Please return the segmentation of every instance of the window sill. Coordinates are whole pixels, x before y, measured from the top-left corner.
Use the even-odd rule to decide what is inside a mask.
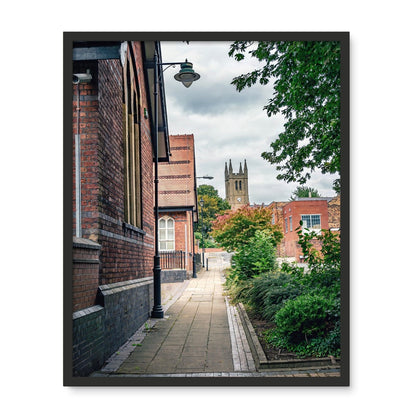
[[[145,234],[146,236],[146,232],[139,228],[128,223],[123,222],[123,229],[126,230],[131,231],[144,236]]]

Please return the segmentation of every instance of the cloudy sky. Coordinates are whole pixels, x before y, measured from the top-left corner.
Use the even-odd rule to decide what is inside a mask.
[[[238,169],[240,162],[247,160],[249,175],[249,191],[250,203],[267,203],[287,200],[298,184],[294,183],[287,184],[277,180],[275,167],[261,157],[262,151],[269,151],[271,142],[275,140],[283,129],[284,119],[279,115],[269,118],[263,109],[272,95],[272,84],[265,86],[256,85],[239,93],[231,83],[234,77],[252,70],[260,65],[257,60],[253,59],[237,62],[228,56],[229,43],[216,41],[194,42],[162,42],[162,57],[164,62],[177,62],[187,59],[194,64],[194,69],[202,77],[189,88],[174,80],[173,75],[178,72],[179,67],[167,68],[164,73],[169,129],[169,134],[194,134],[195,138],[197,176],[210,175],[214,180],[199,180],[198,184],[204,183],[213,185],[219,192],[220,196],[225,197],[224,178],[225,161],[232,160],[234,171]],[[317,189],[322,196],[333,196],[332,183],[335,176],[314,173],[307,185]]]

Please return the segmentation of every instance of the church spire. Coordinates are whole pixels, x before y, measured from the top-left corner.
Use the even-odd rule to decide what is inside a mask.
[[[248,171],[247,166],[246,159],[244,159],[244,173],[245,175]]]
[[[227,162],[225,162],[225,176],[227,179],[228,175],[228,171]]]
[[[242,175],[243,174],[242,165],[240,161],[239,172],[239,174]]]
[[[233,171],[231,159],[229,161],[229,170],[230,176],[233,172]]]

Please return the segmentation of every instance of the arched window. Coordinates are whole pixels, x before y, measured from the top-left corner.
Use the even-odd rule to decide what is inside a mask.
[[[136,82],[135,70],[129,49],[126,53],[126,60],[124,64],[123,81],[124,85],[123,94],[123,113],[124,149],[125,181],[125,213],[124,217],[125,222],[137,227],[142,227],[141,192],[140,169],[140,127],[139,123],[140,101],[140,90]]]
[[[169,217],[164,217],[159,220],[159,250],[166,251],[175,250],[175,241],[174,222],[173,218]]]
[[[235,181],[235,189],[238,190],[238,181]]]
[[[240,179],[239,184],[239,189],[241,192],[242,187],[242,183]]]

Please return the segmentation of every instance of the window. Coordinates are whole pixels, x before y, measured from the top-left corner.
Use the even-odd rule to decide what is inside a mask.
[[[291,217],[290,215],[289,220],[290,231],[293,231],[292,216]]]
[[[242,183],[240,179],[239,184],[239,189],[241,192],[242,187]]]
[[[142,227],[141,212],[140,165],[140,129],[139,125],[140,93],[139,87],[136,83],[135,71],[128,52],[124,67],[123,80],[124,80],[123,101],[123,116],[124,144],[125,150],[124,154],[125,174],[125,218],[125,222],[137,227]]]
[[[321,223],[320,214],[310,214],[306,215],[301,215],[301,219],[303,224],[302,227],[304,229],[306,228],[310,230],[310,231],[314,231],[319,233],[321,229]]]
[[[235,181],[235,189],[238,190],[238,181]]]
[[[175,242],[174,221],[171,217],[164,217],[159,220],[159,250],[164,251],[175,250]]]
[[[288,230],[288,225],[287,218],[284,219],[285,223],[285,231],[287,234]]]

